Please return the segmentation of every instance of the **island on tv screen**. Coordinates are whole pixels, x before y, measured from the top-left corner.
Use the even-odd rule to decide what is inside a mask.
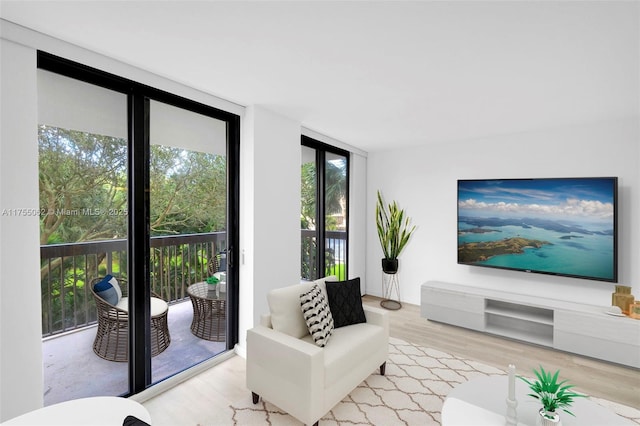
[[[458,263],[462,264],[511,269],[522,271],[561,275],[602,281],[617,282],[616,226],[617,179],[613,177],[586,178],[458,180]]]

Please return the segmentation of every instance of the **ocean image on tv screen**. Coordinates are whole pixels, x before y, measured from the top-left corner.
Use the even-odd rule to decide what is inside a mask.
[[[615,251],[615,202],[617,182],[615,178],[560,178],[554,179],[466,180],[458,180],[458,263],[465,264],[571,276],[606,281],[617,281]]]

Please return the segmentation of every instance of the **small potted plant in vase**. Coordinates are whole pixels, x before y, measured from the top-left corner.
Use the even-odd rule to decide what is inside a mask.
[[[575,415],[567,409],[573,404],[574,398],[586,396],[569,390],[575,386],[568,384],[566,379],[558,383],[559,370],[553,374],[549,371],[545,371],[541,365],[539,371],[533,369],[537,380],[530,381],[524,377],[519,376],[529,387],[533,393],[527,395],[537,399],[542,403],[542,407],[539,411],[537,418],[537,426],[560,426],[561,422],[560,417],[556,410],[561,410],[573,416]]]
[[[388,205],[384,204],[380,190],[377,193],[376,218],[377,231],[384,255],[382,262],[383,271],[388,274],[395,274],[398,269],[398,257],[404,248],[415,229],[415,226],[410,227],[410,218],[405,216],[404,210],[399,208],[398,204],[394,201]]]

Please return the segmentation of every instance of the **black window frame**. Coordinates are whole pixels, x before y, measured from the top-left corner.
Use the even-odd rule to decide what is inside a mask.
[[[349,265],[349,239],[350,195],[349,191],[350,185],[350,170],[351,154],[348,150],[341,149],[308,136],[302,134],[301,139],[301,145],[315,150],[316,156],[315,160],[316,168],[316,229],[317,253],[325,253],[326,247],[326,232],[325,219],[326,215],[325,200],[325,176],[326,154],[329,153],[345,157],[346,161],[345,192],[345,210],[346,214],[345,221],[345,231],[346,235],[345,246],[345,280],[349,277],[348,271]],[[316,255],[316,266],[319,276],[316,278],[321,278],[325,276],[326,264],[324,255]]]
[[[150,150],[149,129],[149,114],[150,100],[162,102],[186,110],[227,122],[227,181],[229,198],[227,202],[227,310],[226,351],[232,350],[238,342],[239,316],[239,269],[233,261],[238,258],[239,243],[240,183],[240,116],[181,96],[42,51],[37,51],[37,68],[65,76],[127,95],[128,111],[128,192],[129,196],[128,235],[128,275],[130,286],[129,293],[130,303],[133,308],[130,312],[129,361],[129,390],[125,397],[141,392],[152,385],[150,343],[150,299],[151,295],[149,269],[150,250],[149,207],[149,154]]]

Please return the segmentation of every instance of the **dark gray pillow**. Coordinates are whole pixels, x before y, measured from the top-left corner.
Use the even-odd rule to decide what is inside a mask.
[[[329,306],[334,323],[334,328],[337,328],[349,325],[367,322],[362,304],[360,288],[360,277],[346,281],[326,281],[326,287]]]

